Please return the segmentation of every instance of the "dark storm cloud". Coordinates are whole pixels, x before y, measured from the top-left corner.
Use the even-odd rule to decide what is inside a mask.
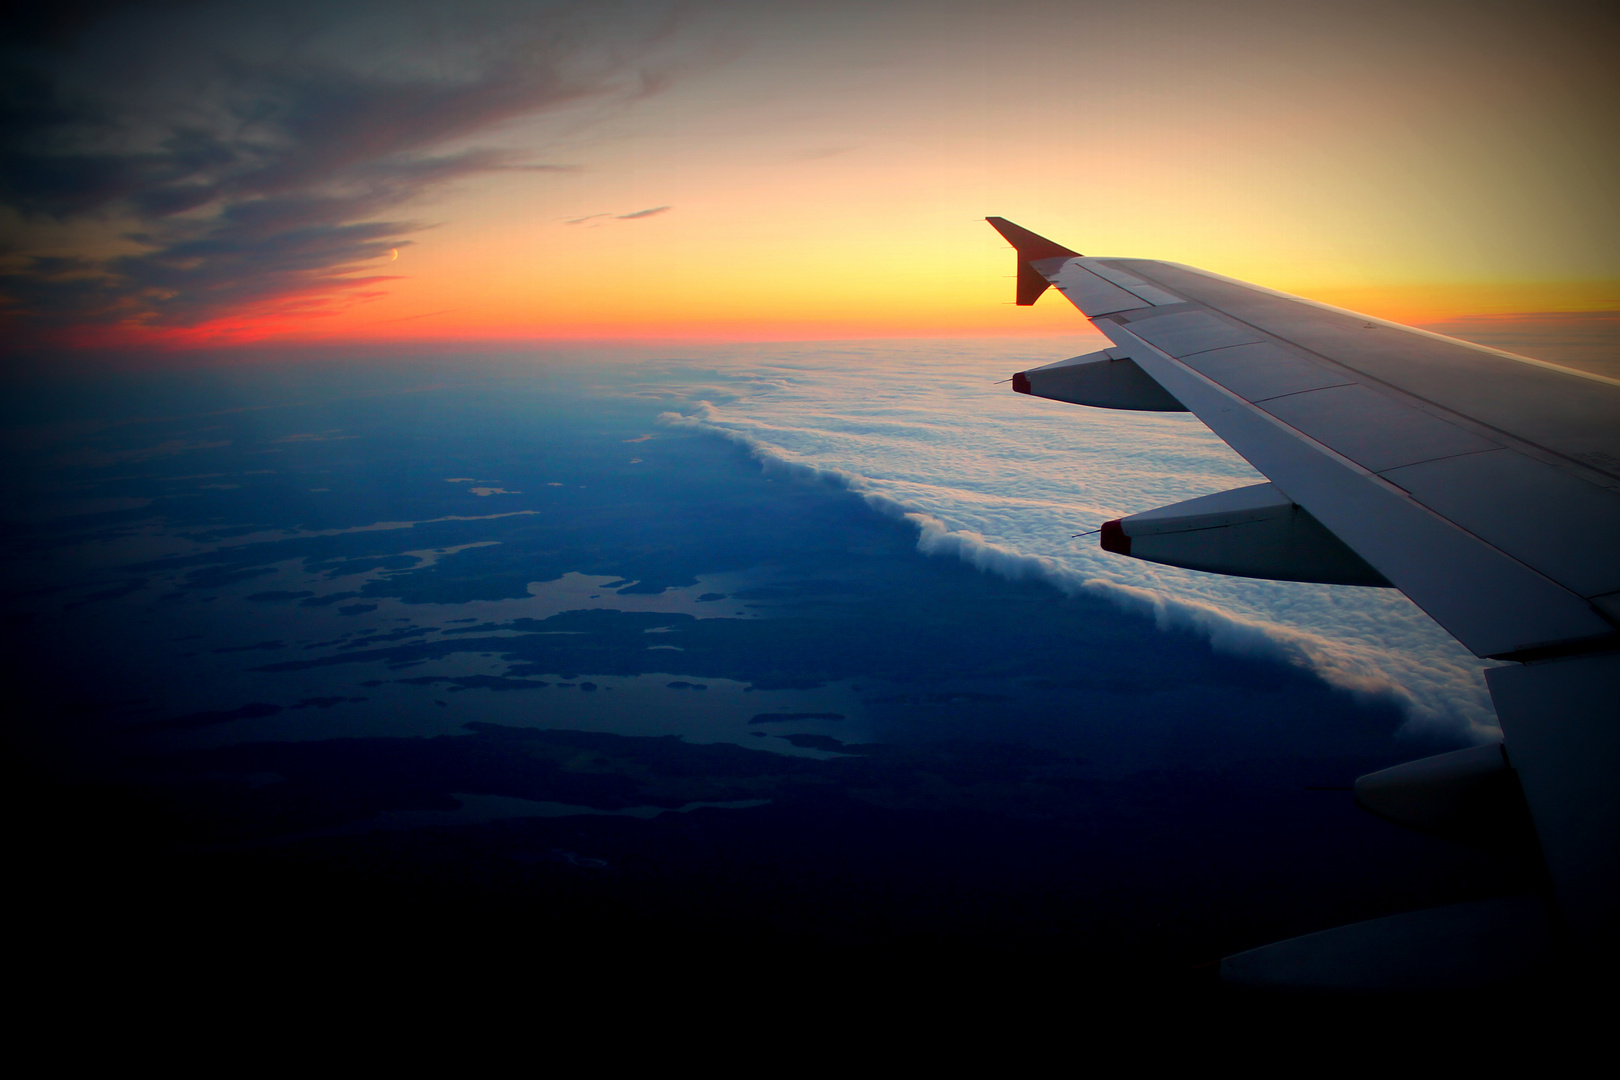
[[[78,6],[69,18],[13,34],[0,91],[0,200],[12,225],[0,295],[13,314],[56,323],[121,318],[183,326],[254,306],[327,302],[382,280],[352,275],[425,226],[390,216],[414,198],[477,174],[563,169],[507,150],[454,145],[510,119],[583,101],[644,94],[660,80],[634,62],[668,24],[655,5],[502,4],[492,1],[458,8],[453,18],[431,6],[349,4],[335,17],[301,4],[234,6],[226,3]]]

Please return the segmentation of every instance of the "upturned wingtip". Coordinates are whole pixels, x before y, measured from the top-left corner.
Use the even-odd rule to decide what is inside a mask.
[[[1057,257],[1079,257],[1080,253],[1041,236],[1003,218],[991,216],[984,219],[1005,239],[1015,248],[1021,261],[1029,261]]]

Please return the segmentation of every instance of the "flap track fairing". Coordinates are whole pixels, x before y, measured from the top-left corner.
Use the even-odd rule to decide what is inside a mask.
[[[1117,349],[1107,349],[1017,373],[1013,377],[1013,389],[1018,392],[1059,401],[1102,408],[1137,411],[1188,411],[1181,403],[1132,360]]]
[[[1364,810],[1405,827],[1453,841],[1491,846],[1514,843],[1522,847],[1534,847],[1533,829],[1515,770],[1511,769],[1501,742],[1436,755],[1360,776],[1354,783],[1355,800]]]
[[[1105,523],[1099,539],[1104,550],[1166,565],[1237,576],[1330,584],[1390,587],[1389,581],[1305,510],[1269,482],[1201,497]]]

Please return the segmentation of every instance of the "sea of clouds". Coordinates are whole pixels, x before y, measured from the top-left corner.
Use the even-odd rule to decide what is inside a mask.
[[[1404,733],[1421,738],[1480,741],[1500,737],[1478,661],[1398,591],[1235,578],[1161,566],[1102,552],[1095,535],[1074,537],[1117,517],[1264,479],[1190,414],[1132,413],[1086,408],[1015,394],[1003,383],[1013,372],[1107,345],[1078,335],[1075,339],[978,342],[919,341],[762,346],[703,361],[723,377],[680,387],[688,405],[659,417],[665,425],[711,431],[743,444],[770,470],[817,476],[847,487],[879,511],[915,525],[921,552],[961,559],[986,572],[1017,580],[1041,580],[1069,595],[1090,594],[1153,618],[1161,627],[1200,632],[1221,652],[1270,656],[1308,669],[1347,693],[1396,701],[1408,718]]]

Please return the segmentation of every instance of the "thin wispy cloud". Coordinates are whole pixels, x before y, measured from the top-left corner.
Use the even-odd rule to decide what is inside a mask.
[[[586,102],[640,97],[663,77],[641,62],[671,18],[655,4],[515,4],[486,1],[458,7],[453,20],[430,4],[346,4],[336,15],[315,4],[107,5],[80,11],[78,22],[37,19],[13,26],[0,75],[0,204],[11,233],[0,247],[0,307],[16,327],[122,322],[155,327],[192,325],[246,311],[310,310],[355,302],[377,293],[389,277],[368,271],[427,227],[406,205],[469,178],[499,173],[558,171],[572,165],[466,140],[500,141],[495,129],[510,120]]]
[[[674,207],[666,205],[622,214],[615,214],[608,212],[596,213],[577,218],[566,220],[563,224],[572,225],[577,225],[596,220],[607,218],[615,220],[633,220],[647,218],[670,211]]]

